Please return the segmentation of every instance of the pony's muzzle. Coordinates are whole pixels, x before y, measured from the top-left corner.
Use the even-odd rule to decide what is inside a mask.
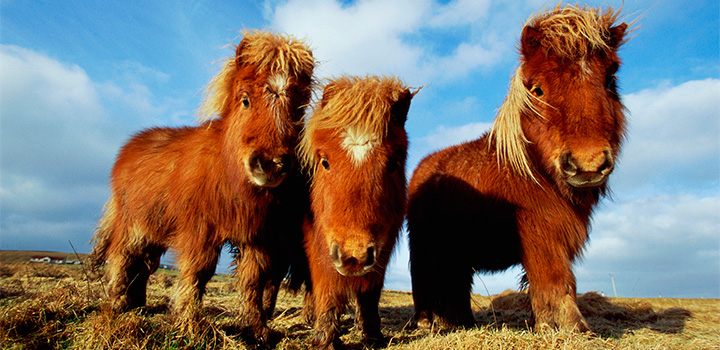
[[[359,245],[355,244],[351,247],[346,247],[346,249],[342,249],[337,243],[333,242],[330,248],[330,257],[334,266],[339,273],[344,276],[360,276],[370,271],[375,264],[376,260],[376,249],[374,243]]]
[[[252,153],[248,160],[247,166],[250,178],[250,179],[256,186],[272,188],[278,186],[285,179],[292,168],[293,164],[293,157],[289,154],[285,154],[269,157],[258,151]]]
[[[596,187],[604,184],[614,167],[614,162],[611,151],[606,148],[596,152],[573,153],[569,151],[563,152],[559,158],[557,165],[561,173],[565,177],[568,184],[576,188],[581,188]]]

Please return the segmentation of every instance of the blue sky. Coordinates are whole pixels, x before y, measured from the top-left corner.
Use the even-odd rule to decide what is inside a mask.
[[[89,252],[91,236],[108,193],[108,174],[119,147],[135,132],[151,126],[193,125],[204,87],[240,39],[242,30],[265,29],[292,34],[309,42],[319,63],[316,73],[322,79],[344,74],[395,74],[412,86],[425,86],[412,103],[407,126],[411,141],[408,174],[426,153],[481,135],[489,126],[507,90],[508,80],[517,64],[516,43],[526,17],[554,5],[555,1],[370,1],[294,0],[279,2],[130,1],[126,2],[52,1],[0,1],[0,249],[36,249],[70,251],[69,240],[80,252]],[[579,291],[598,290],[611,295],[610,274],[615,276],[619,296],[720,297],[720,4],[716,1],[640,1],[589,1],[591,6],[622,6],[625,21],[637,20],[630,40],[619,52],[624,62],[618,77],[628,111],[629,135],[616,171],[611,177],[612,199],[605,199],[597,209],[584,259],[575,266]],[[406,240],[402,238],[386,279],[387,288],[409,290]],[[505,273],[479,276],[474,290],[486,294],[517,287],[518,268]],[[229,261],[225,254],[219,269],[225,269]]]

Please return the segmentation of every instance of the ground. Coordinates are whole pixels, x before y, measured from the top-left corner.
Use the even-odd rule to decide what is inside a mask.
[[[0,252],[0,349],[66,348],[75,349],[169,349],[192,348],[243,349],[254,347],[245,341],[235,322],[237,310],[232,276],[218,275],[210,282],[204,305],[205,321],[200,333],[191,338],[178,332],[168,313],[175,277],[175,271],[160,270],[151,278],[147,308],[114,317],[102,309],[105,296],[102,280],[89,278],[89,272],[81,266],[26,263],[17,258],[14,263],[2,258],[5,252]],[[578,297],[579,305],[595,334],[589,335],[553,331],[533,332],[528,325],[530,317],[529,299],[525,293],[509,292],[494,296],[472,296],[478,328],[453,332],[418,330],[411,328],[412,306],[411,293],[387,291],[382,296],[380,308],[387,349],[691,349],[720,349],[720,299],[645,299],[607,298],[595,293],[586,293]],[[301,319],[302,297],[281,290],[275,315],[269,326],[276,331],[275,344],[276,349],[307,349],[312,331]],[[358,331],[353,328],[352,312],[343,317],[343,340],[349,349],[363,349]]]

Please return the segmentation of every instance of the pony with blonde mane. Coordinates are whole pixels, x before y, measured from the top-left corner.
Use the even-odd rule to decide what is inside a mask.
[[[585,331],[590,330],[576,304],[576,284],[571,265],[581,254],[588,237],[590,217],[594,207],[607,190],[607,179],[614,167],[624,135],[624,109],[618,94],[615,75],[620,63],[616,50],[623,44],[627,23],[616,24],[618,11],[568,6],[558,8],[530,18],[523,29],[520,42],[521,62],[511,80],[509,93],[500,109],[490,132],[475,140],[436,152],[423,159],[413,174],[409,188],[408,224],[413,295],[418,326],[427,327],[435,323],[441,327],[473,326],[475,322],[470,305],[472,279],[475,272],[497,272],[521,263],[525,273],[523,280],[528,283],[536,329],[548,326]]]
[[[314,308],[315,332],[314,345],[318,348],[332,348],[340,345],[340,318],[348,301],[353,299],[357,302],[356,323],[362,330],[365,341],[374,342],[382,339],[378,306],[386,269],[405,215],[406,191],[405,165],[408,142],[404,127],[411,99],[415,95],[396,78],[368,77],[342,77],[329,82],[325,87],[322,98],[310,119],[306,122],[299,148],[301,160],[311,176],[310,214],[304,225],[305,246],[310,275],[306,308]]]
[[[292,174],[297,162],[294,150],[297,145],[304,110],[311,96],[314,58],[305,44],[293,38],[260,32],[247,33],[235,50],[234,56],[226,61],[220,73],[211,81],[201,110],[206,119],[199,127],[153,128],[137,133],[120,151],[111,173],[111,194],[94,237],[95,245],[91,257],[95,266],[108,262],[110,308],[116,313],[145,305],[147,279],[157,268],[162,254],[169,248],[176,252],[176,263],[180,273],[173,309],[181,320],[197,320],[206,285],[214,273],[221,247],[228,242],[237,248],[236,264],[242,324],[251,328],[257,339],[265,339],[269,332],[266,323],[267,315],[272,313],[277,287],[287,271],[287,246],[294,241],[301,247],[301,234],[297,229],[297,238],[289,237],[281,220],[287,227],[300,225],[306,208],[293,204],[301,190]]]

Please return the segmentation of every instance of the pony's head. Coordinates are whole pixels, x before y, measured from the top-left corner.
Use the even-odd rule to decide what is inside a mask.
[[[315,63],[310,49],[301,42],[289,37],[260,32],[247,33],[236,48],[235,56],[226,61],[222,70],[209,84],[201,113],[208,118],[216,114],[220,120],[210,120],[209,123],[219,122],[223,131],[222,148],[232,174],[236,174],[257,186],[274,187],[280,184],[294,164],[294,152],[297,142],[304,110],[309,101],[312,88],[312,76]]]
[[[396,78],[373,77],[359,78],[344,77],[333,80],[325,87],[322,98],[310,119],[306,123],[299,149],[304,166],[312,174],[311,199],[315,226],[324,237],[329,258],[339,273],[346,276],[360,276],[374,269],[384,269],[386,265],[403,219],[406,197],[405,165],[408,143],[404,127],[410,103],[414,94]]]
[[[581,188],[604,188],[607,177],[613,169],[624,133],[624,109],[619,97],[615,75],[620,65],[617,50],[624,41],[627,23],[615,24],[619,13],[611,9],[605,10],[565,6],[531,18],[522,31],[520,50],[522,55],[521,63],[512,80],[509,94],[503,105],[493,126],[491,140],[494,141],[499,161],[506,163],[517,172],[538,181],[536,170],[547,176],[561,187],[570,191]]]

